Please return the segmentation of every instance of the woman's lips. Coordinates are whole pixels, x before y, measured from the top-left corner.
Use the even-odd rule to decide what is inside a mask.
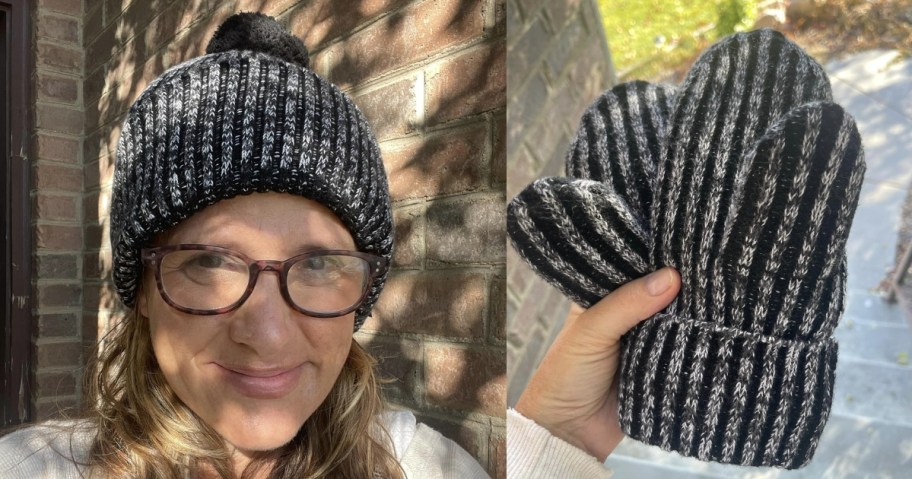
[[[249,369],[227,366],[216,363],[224,380],[241,394],[248,397],[258,399],[275,399],[283,397],[293,390],[297,384],[301,373],[302,365],[289,368]]]

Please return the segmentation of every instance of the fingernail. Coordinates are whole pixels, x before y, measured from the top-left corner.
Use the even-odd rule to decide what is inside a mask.
[[[652,273],[647,276],[645,286],[648,293],[652,296],[659,296],[670,288],[671,284],[671,275],[669,271],[663,268]]]

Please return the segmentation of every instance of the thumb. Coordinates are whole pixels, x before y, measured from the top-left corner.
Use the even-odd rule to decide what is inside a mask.
[[[588,335],[600,342],[618,341],[620,337],[639,323],[660,311],[670,303],[680,290],[680,276],[672,267],[665,267],[645,276],[625,284],[586,310],[574,320],[574,328],[579,328],[578,333]]]

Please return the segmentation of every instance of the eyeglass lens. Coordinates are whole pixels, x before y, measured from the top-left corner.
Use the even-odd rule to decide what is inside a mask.
[[[195,250],[179,250],[170,252],[161,258],[161,278],[163,291],[174,303],[185,308],[200,310],[216,310],[230,306],[242,298],[247,289],[250,279],[250,271],[247,264],[242,258],[223,252]],[[360,300],[370,274],[368,262],[360,257],[337,254],[315,254],[296,261],[289,269],[287,277],[288,296],[298,308],[317,313],[330,313],[350,308]]]

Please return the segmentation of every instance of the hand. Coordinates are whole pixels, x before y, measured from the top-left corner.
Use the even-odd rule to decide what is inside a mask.
[[[562,439],[588,452],[603,462],[624,437],[619,424],[618,407],[618,379],[616,375],[619,365],[621,336],[640,322],[660,311],[671,302],[680,289],[680,277],[673,268],[663,268],[646,276],[625,284],[586,310],[576,305],[572,306],[566,322],[518,401],[516,410]]]

